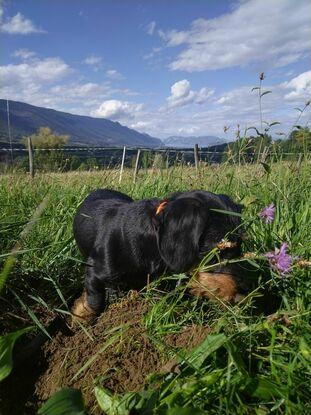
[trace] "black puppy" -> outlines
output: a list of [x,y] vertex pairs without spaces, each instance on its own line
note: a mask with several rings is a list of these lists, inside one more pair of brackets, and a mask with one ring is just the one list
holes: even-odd
[[[221,258],[235,258],[241,255],[241,217],[214,211],[219,210],[241,213],[241,206],[235,203],[226,195],[218,195],[204,191],[192,191],[174,194],[164,200],[154,199],[134,201],[126,195],[116,191],[101,189],[91,193],[80,206],[74,219],[74,235],[80,251],[87,259],[87,271],[84,294],[75,304],[73,313],[81,317],[99,313],[105,308],[107,291],[118,290],[140,289],[146,285],[148,275],[150,280],[165,273],[184,273],[196,267],[205,255],[219,245]],[[215,272],[233,273],[233,269],[229,265],[229,269],[215,269]],[[221,246],[223,238],[227,238],[228,243]]]

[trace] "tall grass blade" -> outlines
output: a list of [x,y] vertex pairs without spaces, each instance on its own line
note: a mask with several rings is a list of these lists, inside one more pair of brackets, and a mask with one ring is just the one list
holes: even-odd
[[12,369],[13,363],[12,358],[12,354],[15,343],[22,335],[32,330],[34,327],[28,327],[8,334],[0,337],[0,381],[6,378],[10,373]]

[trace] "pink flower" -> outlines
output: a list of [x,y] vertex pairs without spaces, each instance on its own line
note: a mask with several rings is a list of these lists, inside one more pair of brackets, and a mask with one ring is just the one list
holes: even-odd
[[274,252],[272,251],[265,254],[265,255],[268,259],[271,267],[274,271],[278,272],[281,276],[285,276],[290,270],[293,260],[292,256],[287,254],[288,246],[286,243],[283,243],[280,248],[281,249],[275,248]]
[[261,219],[265,221],[266,224],[271,223],[274,219],[275,211],[275,207],[273,203],[271,203],[271,204],[260,211],[259,216]]

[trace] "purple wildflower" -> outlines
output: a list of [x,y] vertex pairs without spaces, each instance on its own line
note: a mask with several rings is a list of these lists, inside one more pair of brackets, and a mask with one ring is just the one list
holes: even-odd
[[267,224],[272,222],[274,219],[275,211],[275,207],[273,203],[271,203],[271,204],[260,211],[259,216],[262,220],[264,220]]
[[269,261],[271,268],[277,272],[282,276],[285,276],[290,270],[293,260],[292,256],[287,254],[288,246],[286,243],[283,243],[280,248],[281,249],[275,248],[274,252],[272,251],[265,254]]

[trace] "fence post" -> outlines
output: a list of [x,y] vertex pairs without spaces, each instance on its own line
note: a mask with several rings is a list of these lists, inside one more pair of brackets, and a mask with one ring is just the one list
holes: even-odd
[[299,153],[299,155],[297,163],[297,169],[299,172],[301,164],[302,163],[303,155],[302,153]]
[[167,153],[166,162],[166,167],[168,170],[169,166],[169,160],[170,156],[170,152],[168,149]]
[[196,172],[198,172],[199,166],[199,159],[198,144],[195,144],[194,149],[194,154],[195,164]]
[[134,172],[133,179],[133,183],[137,182],[136,181],[136,179],[138,171],[139,162],[140,154],[141,150],[139,149],[138,148],[136,159]]
[[124,146],[123,149],[122,159],[119,178],[119,183],[121,183],[122,179],[123,172],[124,168],[125,157],[126,153],[126,146]]
[[28,147],[29,163],[29,169],[30,177],[33,178],[34,176],[34,171],[33,154],[33,150],[32,141],[30,137],[27,138],[28,143]]

